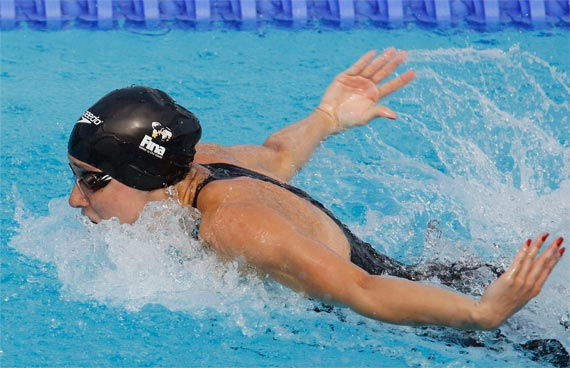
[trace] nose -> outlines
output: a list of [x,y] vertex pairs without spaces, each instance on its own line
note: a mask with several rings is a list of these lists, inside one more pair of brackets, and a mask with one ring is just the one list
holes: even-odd
[[78,185],[79,185],[76,181],[69,196],[69,205],[74,208],[81,208],[89,206],[90,202],[89,201],[83,194],[79,188]]

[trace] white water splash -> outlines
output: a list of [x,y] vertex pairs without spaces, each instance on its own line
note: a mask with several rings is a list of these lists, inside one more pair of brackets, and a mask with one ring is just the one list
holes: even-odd
[[[276,293],[270,290],[281,287],[265,283],[258,277],[242,273],[237,262],[221,263],[214,253],[189,236],[199,215],[193,209],[183,207],[172,201],[155,202],[147,206],[136,223],[132,225],[121,225],[115,218],[96,225],[79,216],[78,211],[70,208],[64,198],[50,201],[48,217],[36,217],[25,215],[19,209],[17,219],[20,224],[19,234],[13,237],[10,245],[29,257],[55,265],[63,296],[67,299],[82,301],[94,300],[100,303],[136,311],[149,304],[159,304],[173,311],[185,311],[197,315],[213,310],[222,314],[240,314],[245,303],[249,309],[248,316],[263,314],[267,305],[287,304],[302,304],[301,309],[310,307],[310,302],[300,303],[301,297],[292,292]],[[250,321],[243,316],[236,319],[245,332]]]

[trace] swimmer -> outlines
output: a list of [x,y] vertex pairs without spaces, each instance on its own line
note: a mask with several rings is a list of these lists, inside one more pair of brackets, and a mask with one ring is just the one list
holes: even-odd
[[202,217],[193,235],[217,253],[222,260],[238,260],[292,289],[328,303],[344,305],[365,316],[383,322],[416,326],[436,325],[475,330],[495,329],[537,295],[565,251],[562,238],[555,239],[539,254],[548,237],[546,233],[524,242],[507,271],[495,270],[499,276],[477,300],[460,293],[417,282],[441,271],[441,267],[419,268],[401,263],[377,252],[372,246],[359,239],[326,208],[303,191],[287,183],[310,158],[314,151],[325,138],[349,128],[366,125],[376,118],[397,119],[394,110],[378,104],[381,99],[409,83],[416,76],[412,70],[386,81],[406,58],[406,53],[392,48],[377,56],[370,50],[348,69],[337,76],[326,90],[318,107],[305,118],[271,134],[261,146],[249,145],[224,146],[200,142],[201,128],[198,118],[162,91],[148,87],[136,86],[115,90],[98,101],[81,116],[73,128],[68,145],[68,156],[76,181],[68,202],[95,223],[115,217],[122,223],[134,223],[147,203],[174,197],[181,205],[197,207]]

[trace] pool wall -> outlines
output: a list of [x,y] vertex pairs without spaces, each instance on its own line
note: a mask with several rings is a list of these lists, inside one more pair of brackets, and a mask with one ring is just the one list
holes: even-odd
[[206,28],[218,25],[246,28],[255,28],[267,23],[292,28],[301,28],[316,22],[344,29],[362,25],[391,28],[413,23],[434,27],[451,27],[464,26],[478,28],[499,28],[510,25],[535,28],[550,27],[568,27],[570,23],[570,0],[278,0],[82,0],[0,0],[0,29],[13,29],[25,24],[50,29],[58,29],[77,26],[104,29],[120,28],[127,24],[150,29],[160,27],[167,24],[190,28]]

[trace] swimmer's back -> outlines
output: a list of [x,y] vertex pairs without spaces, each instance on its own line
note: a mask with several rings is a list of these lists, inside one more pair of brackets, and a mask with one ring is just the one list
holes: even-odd
[[[197,206],[204,216],[203,224],[207,223],[208,214],[221,210],[226,206],[239,206],[245,210],[255,206],[262,206],[270,209],[289,222],[301,233],[318,241],[346,259],[350,259],[350,250],[348,242],[344,234],[335,221],[320,209],[305,199],[280,186],[250,177],[244,176],[221,180],[215,180],[207,184],[199,193]],[[222,151],[217,154],[211,154],[213,145],[207,145],[210,152],[205,153],[197,147],[196,163],[205,164],[216,162],[221,162],[236,165],[265,174],[262,170],[250,167],[230,159],[233,158]],[[264,231],[279,231],[279,229],[270,229],[271,225],[260,215],[255,225],[264,224],[259,231],[259,236]],[[201,225],[200,236],[204,237],[209,231]],[[191,197],[182,205],[192,205]],[[228,250],[220,250],[230,256],[235,254],[227,254]]]

